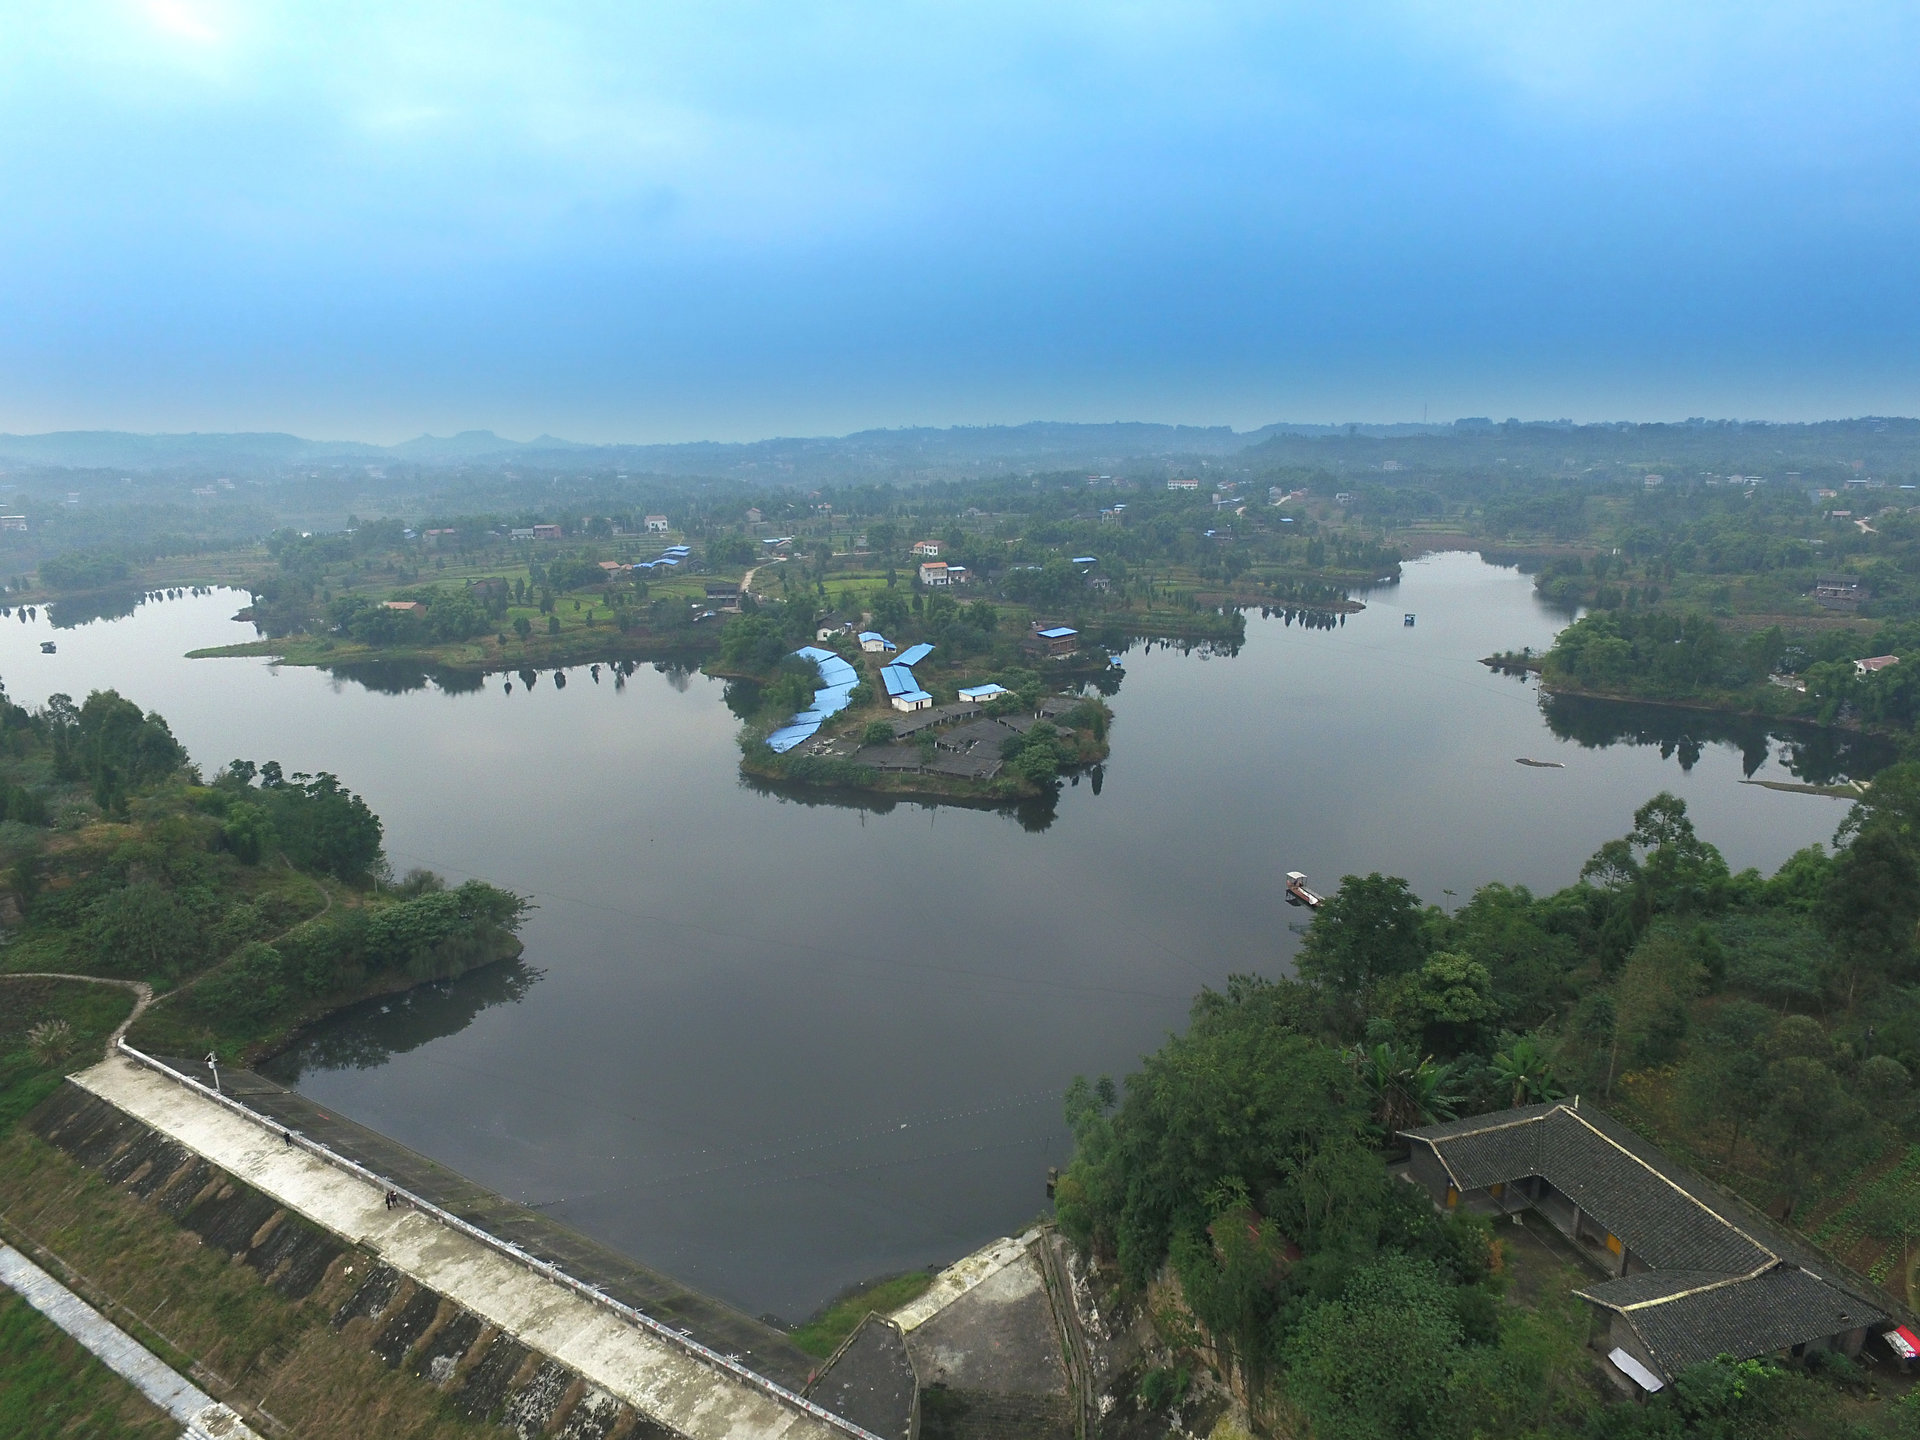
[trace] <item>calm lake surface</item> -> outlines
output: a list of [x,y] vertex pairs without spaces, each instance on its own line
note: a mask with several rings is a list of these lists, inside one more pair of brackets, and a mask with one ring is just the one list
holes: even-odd
[[1250,616],[1245,646],[1232,658],[1137,646],[1129,655],[1102,783],[1066,787],[1050,825],[969,809],[796,803],[743,785],[721,683],[644,667],[622,684],[575,666],[564,687],[497,676],[459,694],[391,673],[366,683],[257,660],[187,661],[185,650],[252,638],[235,592],[141,605],[131,617],[70,627],[0,620],[0,675],[21,704],[110,686],[162,713],[203,768],[241,757],[338,774],[383,816],[392,864],[483,877],[534,897],[523,962],[338,1017],[278,1065],[306,1094],[751,1312],[798,1319],[853,1281],[951,1259],[1041,1213],[1047,1168],[1068,1157],[1059,1097],[1075,1073],[1122,1075],[1183,1021],[1192,994],[1239,971],[1285,974],[1299,939],[1278,879],[1293,868],[1330,890],[1344,873],[1399,873],[1429,900],[1452,905],[1492,879],[1556,889],[1657,790],[1673,789],[1734,866],[1775,867],[1798,847],[1830,839],[1846,804],[1737,782],[1866,774],[1889,757],[1823,739],[1648,707],[1555,703],[1547,716],[1531,684],[1491,674],[1477,661],[1497,649],[1547,646],[1565,618],[1536,602],[1527,576],[1447,553],[1406,566],[1405,579],[1333,630]]

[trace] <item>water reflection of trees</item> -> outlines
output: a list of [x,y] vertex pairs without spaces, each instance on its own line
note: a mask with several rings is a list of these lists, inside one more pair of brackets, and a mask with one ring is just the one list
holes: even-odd
[[310,1070],[369,1069],[434,1040],[460,1032],[488,1007],[520,1001],[543,972],[517,958],[471,971],[450,981],[424,985],[404,993],[359,1003],[329,1018],[288,1051],[261,1068],[271,1077],[292,1085]]
[[1724,745],[1740,753],[1744,776],[1752,777],[1771,759],[1795,778],[1808,784],[1832,784],[1854,779],[1867,779],[1898,758],[1895,745],[1881,737],[1747,716],[1721,714],[1633,702],[1548,694],[1542,698],[1542,709],[1552,734],[1590,749],[1622,744],[1658,747],[1663,758],[1676,759],[1684,772],[1692,769],[1709,745]]
[[485,672],[429,667],[403,660],[371,660],[331,666],[328,673],[337,681],[353,683],[378,694],[399,695],[425,689],[430,685],[448,694],[473,693],[485,688]]
[[56,629],[76,628],[97,620],[114,620],[131,616],[144,598],[144,591],[135,589],[102,591],[60,598],[46,605],[46,613],[51,626]]
[[[1015,800],[907,795],[832,789],[770,780],[760,776],[742,775],[741,784],[757,793],[786,803],[857,810],[876,815],[886,815],[903,806],[930,810],[943,807],[988,811],[1016,821],[1027,832],[1041,832],[1049,828],[1058,814],[1058,790]],[[1103,767],[1096,766],[1061,778],[1076,786],[1085,775],[1097,795],[1104,780]]]

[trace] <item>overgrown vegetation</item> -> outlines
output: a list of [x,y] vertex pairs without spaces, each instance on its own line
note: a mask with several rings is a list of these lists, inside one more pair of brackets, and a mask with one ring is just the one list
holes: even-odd
[[831,1355],[869,1313],[887,1314],[918,1298],[931,1286],[935,1275],[932,1271],[912,1271],[861,1286],[836,1298],[792,1332],[790,1339],[807,1353],[823,1358]]

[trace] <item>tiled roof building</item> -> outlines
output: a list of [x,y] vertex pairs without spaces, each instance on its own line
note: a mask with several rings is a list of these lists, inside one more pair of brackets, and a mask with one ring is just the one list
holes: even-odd
[[1627,1128],[1579,1100],[1512,1109],[1403,1132],[1411,1147],[1409,1172],[1439,1203],[1500,1215],[1535,1210],[1576,1242],[1611,1277],[1574,1292],[1607,1316],[1606,1339],[1598,1342],[1616,1373],[1644,1389],[1658,1388],[1692,1365],[1725,1354],[1740,1358],[1827,1348],[1855,1355],[1869,1330],[1889,1321],[1883,1302],[1805,1243],[1717,1192]]

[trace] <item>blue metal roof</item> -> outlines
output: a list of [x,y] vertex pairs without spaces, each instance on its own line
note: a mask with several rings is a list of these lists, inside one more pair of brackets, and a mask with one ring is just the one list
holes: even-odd
[[891,649],[890,644],[880,632],[872,631],[860,632],[857,638],[861,644],[876,641],[884,645],[888,645]]
[[834,687],[843,686],[850,688],[860,682],[858,672],[845,660],[836,656],[818,662],[821,678],[825,685]]
[[793,653],[798,656],[820,663],[830,659],[837,659],[835,652],[816,646],[802,646]]
[[915,689],[904,693],[897,698],[913,701],[932,701],[932,696],[923,690]]
[[960,689],[957,693],[961,700],[977,700],[990,699],[999,695],[1011,693],[1007,688],[996,683],[991,683],[981,686]]
[[889,696],[897,696],[919,689],[918,685],[910,671],[895,665],[890,665],[882,668],[882,679]]
[[1099,563],[1096,556],[1077,556],[1071,558],[1071,563],[1076,564],[1086,564],[1090,565]]
[[924,659],[933,652],[934,646],[927,643],[921,643],[913,646],[901,653],[893,663],[900,666],[911,667]]
[[1054,627],[1037,632],[1041,638],[1062,638],[1077,635],[1077,630],[1069,627]]
[[768,737],[767,744],[777,753],[784,753],[813,736],[819,728],[821,721],[812,720],[804,722],[796,721],[776,731]]

